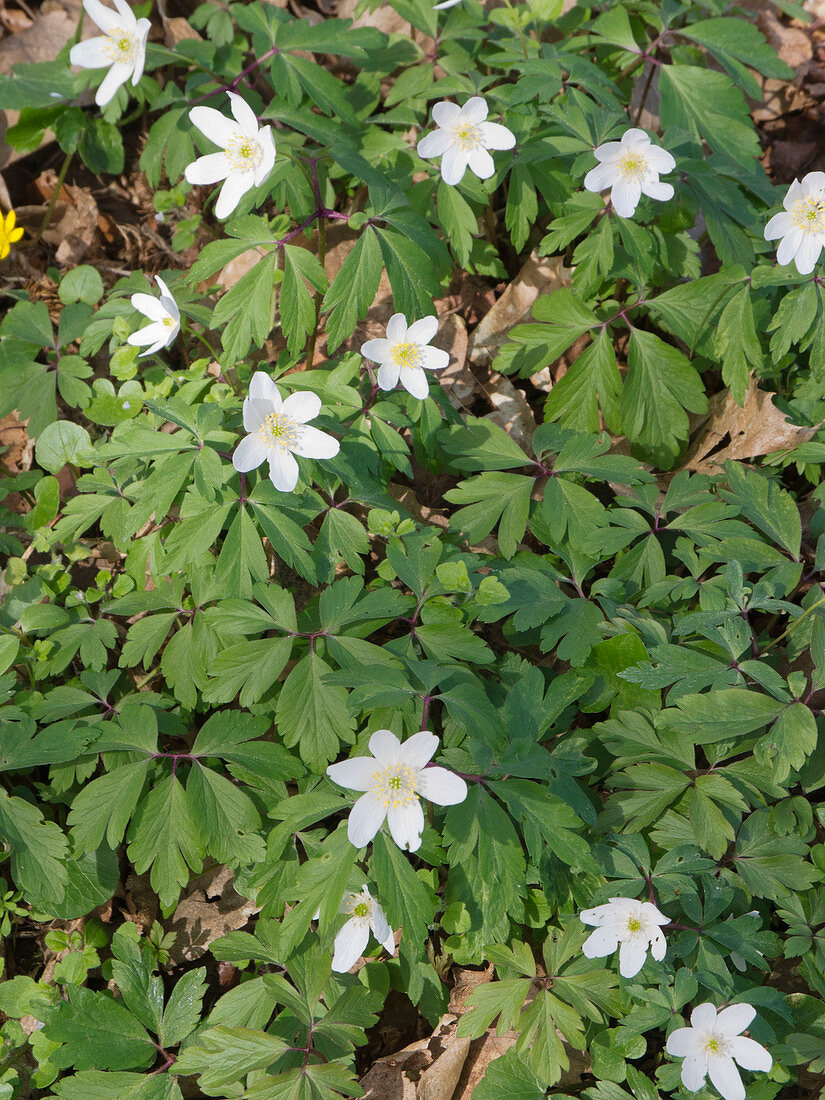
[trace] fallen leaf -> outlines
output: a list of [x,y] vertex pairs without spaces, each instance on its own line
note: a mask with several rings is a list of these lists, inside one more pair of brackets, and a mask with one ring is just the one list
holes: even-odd
[[187,892],[180,900],[171,919],[164,924],[165,930],[176,932],[176,940],[170,952],[170,961],[175,964],[196,960],[204,955],[213,941],[234,930],[243,928],[261,908],[236,892],[233,886],[234,872],[224,865],[216,865],[191,880]]
[[525,317],[540,294],[550,292],[561,287],[570,285],[572,271],[563,265],[563,257],[557,256],[541,259],[535,250],[525,262],[516,278],[509,284],[490,310],[474,330],[469,339],[469,358],[472,363],[489,364],[497,351],[506,341],[509,331]]
[[710,397],[708,414],[683,464],[683,468],[706,473],[717,472],[728,459],[739,460],[748,459],[791,448],[811,438],[817,429],[793,425],[773,403],[775,394],[759,389],[755,378],[751,376],[743,407],[739,406],[728,391],[724,391]]

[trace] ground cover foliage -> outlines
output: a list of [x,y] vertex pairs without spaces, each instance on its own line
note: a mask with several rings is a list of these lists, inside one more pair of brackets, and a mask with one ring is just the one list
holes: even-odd
[[[664,1043],[699,1003],[754,1005],[750,1033],[774,1058],[770,1073],[745,1073],[753,1100],[812,1093],[825,1062],[825,850],[822,839],[825,542],[820,471],[824,459],[825,351],[821,278],[778,265],[762,231],[785,193],[766,178],[747,99],[789,71],[742,12],[721,0],[562,7],[544,0],[486,10],[471,0],[437,13],[421,0],[395,0],[394,7],[435,45],[332,18],[313,25],[269,4],[202,4],[191,19],[203,36],[169,48],[149,42],[144,79],[120,88],[102,112],[74,101],[90,75],[72,75],[67,54],[0,80],[0,105],[24,109],[8,140],[34,149],[45,129],[103,181],[122,170],[130,123],[145,117],[150,128],[140,161],[159,211],[175,212],[190,192],[183,169],[208,148],[187,115],[200,98],[223,111],[227,87],[243,95],[262,123],[275,124],[275,169],[222,224],[213,217],[214,187],[200,212],[176,225],[180,249],[208,232],[193,267],[161,273],[182,315],[179,342],[144,359],[125,339],[143,323],[129,297],[154,290],[142,270],[105,287],[91,265],[57,274],[59,303],[16,297],[0,326],[0,416],[17,409],[36,442],[33,468],[0,481],[7,561],[0,615],[0,833],[6,857],[0,903],[6,972],[0,991],[0,1097],[177,1099],[184,1095],[289,1100],[359,1096],[357,1053],[396,990],[433,1026],[446,1010],[453,968],[494,964],[497,978],[471,993],[457,1035],[476,1039],[494,1026],[519,1038],[475,1089],[478,1100],[538,1100],[548,1092],[605,1100],[688,1095]],[[567,354],[568,370],[547,395],[542,424],[524,445],[491,419],[458,413],[433,377],[426,399],[379,389],[350,338],[387,272],[396,311],[426,318],[455,270],[497,280],[535,248],[574,267],[571,285],[542,296],[496,355],[495,370],[526,379]],[[328,764],[361,755],[375,730],[438,734],[436,762],[466,779],[466,800],[430,808],[419,850],[402,852],[385,827],[360,851],[347,839],[352,793],[325,776]],[[200,964],[174,967],[161,921],[146,934],[107,905],[129,875],[146,875],[166,919],[194,875],[222,863],[258,912],[246,927],[216,939]],[[255,370],[268,372],[284,394],[312,392],[323,404],[316,424],[341,442],[334,458],[301,461],[297,490],[279,493],[261,469],[238,474],[231,455],[244,435],[242,406]],[[675,157],[674,198],[620,219],[582,185],[596,146],[619,137],[642,113],[627,107],[641,76],[660,93],[658,143]],[[682,469],[694,416],[725,389],[741,404],[754,377],[810,439],[760,465],[730,462],[712,476]],[[414,151],[436,100],[476,96],[517,136],[515,150],[495,153],[495,175],[450,186]],[[623,978],[615,956],[585,958],[582,912],[616,896],[653,902],[665,915],[666,956]],[[393,958],[371,939],[367,964],[352,975],[330,970],[342,896],[367,884],[400,938]],[[392,487],[426,485],[449,507],[448,527],[405,512]],[[337,219],[359,234],[332,283],[323,269],[326,227]],[[25,932],[40,927],[59,961],[46,978],[19,960]],[[252,247],[261,257],[231,289],[214,294],[215,273]],[[241,979],[226,992],[215,979],[215,960],[235,965]],[[587,1052],[585,1071],[560,1085],[573,1051]],[[276,362],[261,359],[273,328],[284,336]],[[104,545],[110,565],[89,576],[89,552]],[[78,476],[73,495],[57,477],[69,466]]]

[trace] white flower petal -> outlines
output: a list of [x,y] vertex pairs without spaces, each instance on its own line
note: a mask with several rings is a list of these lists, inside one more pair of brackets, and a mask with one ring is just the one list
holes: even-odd
[[382,729],[374,732],[371,736],[369,743],[369,750],[378,762],[385,767],[392,766],[400,762],[406,763],[401,750],[401,744],[398,738],[391,731]]
[[666,1049],[668,1054],[678,1057],[685,1057],[700,1052],[703,1047],[703,1040],[699,1032],[691,1027],[683,1027],[675,1030],[667,1037]]
[[598,926],[614,921],[614,911],[612,905],[604,904],[589,909],[580,911],[579,918],[584,924]]
[[365,793],[355,803],[350,813],[348,821],[348,839],[358,849],[365,847],[373,838],[382,825],[386,815],[386,809],[383,803],[370,793]]
[[728,1037],[737,1035],[744,1031],[756,1016],[756,1010],[752,1005],[745,1003],[736,1003],[719,1012],[716,1020],[715,1031]]
[[155,280],[161,292],[161,300],[165,298],[174,304],[174,298],[164,280],[159,275],[155,275]]
[[703,1087],[707,1073],[707,1063],[706,1056],[702,1050],[685,1057],[681,1069],[681,1078],[684,1085],[689,1091],[698,1091]]
[[429,394],[429,383],[423,370],[419,367],[407,367],[400,370],[399,376],[402,385],[413,397],[423,400],[427,398]]
[[334,943],[334,954],[332,962],[332,970],[339,973],[347,973],[363,954],[368,942],[369,932],[366,923],[360,920],[353,919],[346,922],[336,935]]
[[232,172],[226,179],[222,186],[215,208],[215,216],[220,220],[227,218],[236,208],[240,200],[254,185],[254,175],[249,172]]
[[370,789],[376,768],[375,760],[371,757],[356,757],[327,766],[326,775],[338,785],[349,789],[365,792]]
[[186,166],[184,175],[187,181],[194,185],[209,185],[224,179],[229,175],[231,169],[227,156],[223,151],[202,156]]
[[443,155],[452,144],[453,139],[450,131],[443,129],[437,129],[421,138],[417,145],[417,155],[423,159],[430,159]]
[[401,747],[401,758],[404,764],[417,771],[423,769],[433,757],[439,746],[439,738],[430,731],[423,730],[406,739]]
[[450,359],[449,353],[438,348],[426,346],[420,348],[420,363],[421,367],[427,370],[431,370],[444,369],[449,365]]
[[620,946],[619,955],[619,973],[626,978],[634,977],[641,969],[645,962],[647,954],[647,944],[640,936],[634,936],[623,941]]
[[451,128],[457,124],[462,113],[461,108],[457,104],[447,101],[442,101],[434,105],[432,112],[432,117],[437,126]]
[[120,86],[127,82],[132,72],[132,66],[121,64],[113,64],[103,81],[96,91],[95,100],[96,104],[102,107],[108,104],[114,96]]
[[474,96],[467,100],[461,109],[461,121],[476,124],[484,122],[488,114],[488,106],[486,102],[482,97]]
[[813,271],[823,246],[821,240],[812,234],[804,236],[796,252],[794,259],[799,274],[806,275]]
[[455,6],[461,2],[461,0],[443,0],[443,2],[433,5],[433,10],[446,10]]
[[802,186],[806,194],[812,194],[825,191],[825,172],[819,171],[815,171],[806,174],[803,178],[802,182]]
[[379,368],[377,375],[377,381],[380,389],[387,391],[392,389],[397,385],[400,374],[400,365],[393,362],[384,362]]
[[130,299],[131,305],[145,316],[153,321],[160,322],[168,315],[166,310],[159,299],[144,293],[134,293]]
[[392,956],[395,950],[394,933],[390,926],[382,907],[377,902],[373,901],[373,905],[371,922],[371,929],[376,939],[385,949]]
[[732,1058],[724,1056],[709,1056],[708,1061],[708,1074],[712,1083],[725,1100],[745,1100],[745,1089],[738,1071]]
[[506,127],[499,123],[483,122],[479,128],[485,145],[488,149],[501,150],[508,150],[514,147],[516,143],[515,135]]
[[765,1072],[769,1072],[772,1067],[772,1056],[762,1045],[747,1037],[739,1035],[730,1039],[728,1047],[730,1053],[737,1063],[745,1069]]
[[611,200],[616,213],[625,217],[631,217],[635,211],[641,196],[641,186],[636,182],[632,181],[618,180],[611,189]]
[[464,779],[452,772],[439,766],[424,768],[416,780],[416,789],[421,796],[438,805],[444,806],[455,805],[465,801],[467,794],[467,786]]
[[777,249],[777,263],[781,266],[789,264],[793,259],[803,240],[803,234],[801,230],[792,227],[790,232],[782,238]]
[[244,437],[236,448],[232,456],[232,462],[236,471],[244,473],[254,469],[261,465],[268,456],[269,450],[256,433]]
[[107,34],[120,28],[123,19],[113,11],[98,0],[83,0],[83,6],[86,12],[96,25]]
[[495,171],[495,165],[492,156],[485,148],[478,147],[469,151],[466,155],[469,168],[477,177],[483,180],[491,177]]
[[300,423],[304,424],[318,416],[321,409],[321,400],[318,395],[310,391],[296,391],[284,399],[282,407],[283,414]]
[[783,211],[773,216],[766,225],[764,231],[764,236],[766,240],[771,240],[783,237],[792,231],[794,224],[793,216],[789,212]]
[[269,477],[275,488],[283,492],[289,492],[293,491],[297,483],[299,472],[298,464],[292,454],[283,447],[275,447],[270,449],[268,454],[269,462]]
[[644,153],[647,164],[659,174],[666,174],[674,170],[676,166],[676,162],[672,155],[666,150],[658,146],[651,145]]
[[691,1024],[693,1028],[703,1032],[710,1032],[714,1027],[716,1020],[716,1009],[710,1002],[704,1002],[693,1009],[691,1015]]
[[382,364],[388,359],[390,353],[391,345],[390,340],[378,338],[368,340],[361,346],[360,353],[363,357],[377,363]]
[[664,935],[660,929],[657,929],[655,933],[651,936],[650,944],[652,957],[657,961],[664,959],[666,952],[666,940]]
[[251,400],[268,402],[272,407],[271,411],[280,411],[282,407],[282,400],[280,392],[275,384],[267,373],[263,371],[256,371],[251,380],[249,390],[249,396]]
[[262,400],[256,400],[252,397],[248,397],[244,400],[243,407],[243,421],[244,427],[247,432],[257,432],[264,423],[268,415],[272,413],[272,406],[270,402]]
[[151,28],[151,22],[145,18],[141,18],[137,23],[136,31],[139,42],[134,61],[134,66],[131,80],[133,86],[137,86],[143,74],[145,64],[146,48],[148,39],[148,35]]
[[331,435],[309,425],[304,425],[297,440],[291,447],[292,452],[302,457],[317,459],[329,459],[335,457],[340,452],[340,442]]
[[655,180],[644,180],[641,186],[642,193],[658,201],[668,201],[674,196],[674,189],[672,185],[668,183]]
[[276,157],[276,147],[271,127],[267,126],[259,130],[257,140],[261,146],[262,154],[261,160],[255,172],[254,181],[256,186],[260,186],[270,174],[274,165]]
[[624,147],[638,145],[645,146],[650,144],[650,137],[645,131],[638,128],[632,127],[625,131],[621,139],[621,143]]
[[429,316],[416,321],[407,328],[406,340],[418,345],[428,345],[437,333],[438,327],[438,318],[435,316]]
[[192,123],[211,141],[216,145],[224,149],[231,140],[238,136],[238,127],[235,121],[229,119],[216,109],[204,106],[195,106],[189,112],[189,117]]
[[595,958],[602,957],[612,954],[618,946],[618,937],[612,927],[599,927],[585,940],[582,946],[582,951],[586,958]]
[[584,184],[585,189],[591,192],[597,193],[613,185],[613,183],[617,178],[617,170],[615,165],[607,163],[601,163],[588,172],[584,179]]
[[387,820],[393,839],[402,850],[417,851],[420,846],[424,827],[424,816],[422,807],[418,799],[414,799],[405,805],[390,806],[387,812]]
[[455,186],[462,180],[467,167],[468,161],[467,154],[456,146],[451,144],[442,157],[441,164],[441,175],[444,182],[449,185]]
[[602,144],[594,149],[594,155],[599,162],[615,161],[619,156],[623,155],[626,150],[622,143],[618,141],[613,141]]
[[[132,346],[142,346],[159,342],[157,346],[161,346],[165,343],[167,331],[165,326],[160,322],[154,322],[132,334],[127,339],[127,343]],[[142,354],[149,354],[148,351]]]
[[104,47],[108,39],[102,36],[98,36],[78,43],[71,48],[69,59],[71,65],[87,68],[100,68],[109,66],[111,59]]
[[121,18],[122,25],[133,31],[137,25],[135,16],[129,4],[124,0],[113,0],[116,8]]
[[407,341],[407,323],[405,315],[401,313],[396,313],[392,315],[387,324],[386,333],[386,337],[391,345]]
[[254,112],[240,94],[228,91],[232,113],[240,128],[246,136],[257,139],[259,130],[258,121]]
[[800,182],[795,179],[790,185],[783,202],[785,209],[789,211],[795,203],[805,196],[806,190]]
[[664,914],[653,904],[649,902],[645,902],[641,904],[642,917],[645,921],[654,923],[660,925],[666,925],[670,923],[670,917]]

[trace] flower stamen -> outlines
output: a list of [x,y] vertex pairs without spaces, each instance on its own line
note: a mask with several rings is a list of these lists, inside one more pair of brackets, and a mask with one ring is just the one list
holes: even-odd
[[249,136],[239,132],[229,140],[224,151],[229,163],[232,171],[247,172],[255,171],[263,158],[263,150],[260,142]]
[[411,767],[401,764],[390,766],[373,774],[373,784],[371,788],[372,793],[380,800],[387,809],[407,806],[416,801],[415,780],[415,773]]
[[825,230],[825,197],[810,195],[797,201],[793,206],[791,212],[795,227],[807,235],[812,234],[822,234]]
[[268,447],[276,446],[288,449],[292,449],[299,440],[301,425],[290,418],[279,413],[271,413],[266,418],[258,431],[259,439]]

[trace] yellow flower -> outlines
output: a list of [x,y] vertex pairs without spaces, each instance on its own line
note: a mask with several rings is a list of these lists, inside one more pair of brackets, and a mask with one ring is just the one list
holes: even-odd
[[0,214],[0,260],[5,259],[9,254],[11,250],[11,245],[19,240],[23,235],[25,231],[21,228],[15,228],[16,218],[14,211],[9,211],[4,220]]

